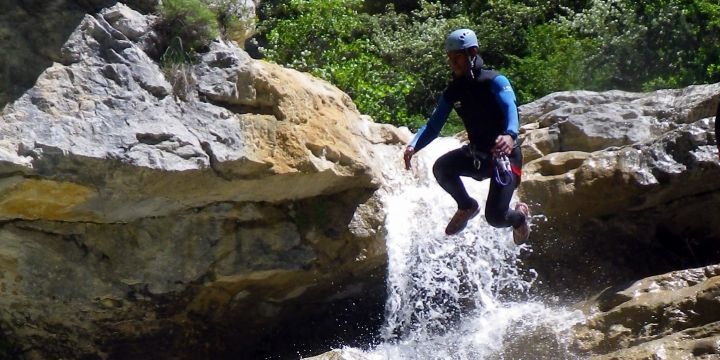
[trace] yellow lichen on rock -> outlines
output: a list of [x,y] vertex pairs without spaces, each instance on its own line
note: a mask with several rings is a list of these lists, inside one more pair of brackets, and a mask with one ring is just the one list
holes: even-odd
[[84,203],[96,193],[94,189],[71,182],[63,182],[47,180],[29,179],[19,177],[4,181],[0,186],[0,217],[8,219],[32,219],[65,220],[85,217],[88,215],[82,211],[78,211],[78,206]]

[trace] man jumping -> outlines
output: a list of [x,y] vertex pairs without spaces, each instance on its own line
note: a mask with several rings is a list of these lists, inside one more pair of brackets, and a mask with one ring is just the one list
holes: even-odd
[[[461,118],[468,135],[469,144],[440,156],[432,170],[440,186],[451,195],[457,203],[458,209],[445,229],[446,234],[453,235],[463,230],[469,221],[479,213],[479,203],[469,196],[459,176],[471,177],[477,181],[492,178],[486,205],[486,220],[493,227],[514,227],[513,235],[515,243],[521,243],[527,240],[529,233],[527,204],[517,203],[514,210],[508,209],[514,190],[519,185],[522,163],[522,156],[517,140],[519,122],[514,91],[506,77],[494,71],[482,68],[483,60],[478,54],[478,42],[475,33],[468,29],[459,29],[451,33],[444,43],[453,78],[445,89],[427,123],[420,129],[404,151],[405,169],[410,169],[412,156],[436,138],[453,108]],[[503,181],[498,169],[503,169],[507,180]]]

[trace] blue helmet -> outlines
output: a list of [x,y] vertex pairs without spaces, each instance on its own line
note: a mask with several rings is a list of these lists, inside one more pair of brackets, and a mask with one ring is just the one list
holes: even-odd
[[474,47],[479,47],[477,38],[475,34],[472,30],[468,29],[459,29],[454,31],[449,34],[445,41],[445,48],[446,52],[461,50],[465,50]]

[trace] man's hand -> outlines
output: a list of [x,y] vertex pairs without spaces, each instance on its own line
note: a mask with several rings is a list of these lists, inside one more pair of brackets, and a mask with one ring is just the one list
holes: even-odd
[[492,151],[495,156],[499,156],[501,154],[509,155],[512,151],[514,143],[513,138],[509,135],[499,135],[495,141],[495,145],[493,146]]
[[405,169],[410,171],[411,167],[411,161],[413,154],[414,156],[415,151],[414,147],[410,146],[407,146],[406,148],[403,156],[405,164]]

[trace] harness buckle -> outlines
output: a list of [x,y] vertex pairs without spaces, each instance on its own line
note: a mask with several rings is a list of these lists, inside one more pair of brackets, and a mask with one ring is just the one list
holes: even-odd
[[490,158],[489,154],[479,151],[476,150],[474,146],[471,143],[468,149],[473,159],[473,163],[474,167],[478,170],[480,170],[483,161],[487,160]]
[[478,170],[480,170],[482,163],[479,159],[473,156],[473,163],[474,167]]

